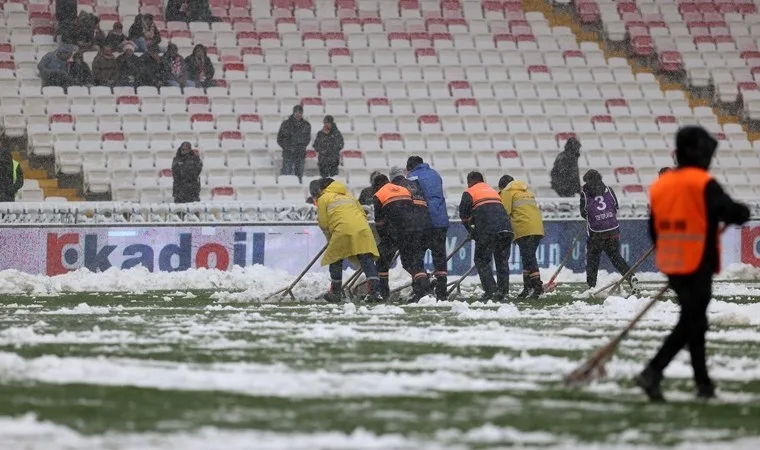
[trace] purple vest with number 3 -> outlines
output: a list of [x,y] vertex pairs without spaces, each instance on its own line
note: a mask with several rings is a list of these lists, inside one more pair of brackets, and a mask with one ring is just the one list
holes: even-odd
[[607,187],[602,196],[591,196],[584,185],[583,193],[586,197],[586,203],[587,225],[589,230],[595,232],[602,232],[614,230],[619,228],[617,216],[617,206],[615,198]]

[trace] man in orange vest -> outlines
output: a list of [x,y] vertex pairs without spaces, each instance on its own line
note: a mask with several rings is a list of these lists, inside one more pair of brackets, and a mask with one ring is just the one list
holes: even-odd
[[656,248],[656,264],[659,270],[668,276],[669,285],[677,294],[681,309],[679,320],[659,351],[635,381],[652,401],[665,401],[660,386],[664,370],[680,350],[688,346],[693,370],[697,399],[707,399],[714,397],[714,386],[707,373],[705,349],[705,334],[708,328],[706,311],[712,295],[712,276],[720,270],[720,241],[719,222],[730,224],[744,224],[751,215],[746,206],[733,201],[710,175],[708,170],[718,142],[702,127],[690,126],[680,129],[676,137],[676,168],[661,175],[650,188],[650,233]]
[[[479,172],[470,172],[467,177],[468,189],[463,193],[459,208],[459,214],[463,224],[475,241],[474,263],[479,275],[484,293],[480,301],[493,300],[499,302],[506,301],[509,293],[509,268],[508,261],[510,256],[512,239],[514,235],[510,220],[502,203],[499,193],[490,186],[484,182],[483,175]],[[497,281],[494,280],[491,268],[492,261],[495,261]]]
[[373,179],[373,187],[375,188],[374,203],[375,225],[380,239],[379,251],[380,257],[377,264],[380,280],[380,296],[387,301],[389,294],[388,272],[398,249],[402,267],[413,276],[413,296],[408,302],[416,302],[429,293],[430,285],[427,273],[424,268],[424,256],[426,249],[426,244],[431,222],[426,207],[415,203],[412,193],[405,187],[390,182],[387,176],[380,174]]

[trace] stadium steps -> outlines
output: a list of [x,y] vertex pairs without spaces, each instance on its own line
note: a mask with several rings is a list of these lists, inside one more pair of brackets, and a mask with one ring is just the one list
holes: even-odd
[[48,171],[43,169],[36,168],[32,168],[26,154],[15,150],[13,154],[14,159],[18,161],[24,172],[25,179],[30,179],[37,180],[41,189],[42,189],[45,197],[63,197],[70,201],[82,201],[83,199],[79,194],[79,190],[75,189],[59,187],[59,181],[55,178],[50,178]]

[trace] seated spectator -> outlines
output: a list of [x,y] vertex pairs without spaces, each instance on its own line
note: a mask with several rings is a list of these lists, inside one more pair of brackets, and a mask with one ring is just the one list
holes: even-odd
[[121,50],[123,44],[127,41],[127,37],[123,33],[123,26],[120,22],[115,22],[111,31],[104,37],[102,46],[109,47],[113,49]]
[[128,41],[123,45],[124,49],[122,54],[116,58],[118,73],[117,81],[116,84],[120,86],[136,86],[140,67],[140,58],[136,56],[134,52],[135,48],[133,43]]
[[187,80],[193,82],[195,87],[212,87],[215,70],[210,58],[208,58],[205,46],[199,44],[194,47],[192,54],[185,59],[185,65],[187,76]]
[[161,35],[155,24],[153,15],[149,14],[140,14],[135,17],[135,23],[130,27],[129,34],[129,38],[135,45],[136,52],[146,52],[150,44],[157,45],[161,42]]
[[108,46],[104,46],[94,59],[92,65],[92,72],[95,85],[106,86],[112,87],[116,85],[119,77],[119,69],[117,59],[112,48]]
[[77,0],[57,0],[55,3],[55,16],[57,23],[57,34],[61,36],[61,42],[69,44],[75,44],[74,37],[75,25],[77,17],[77,8],[78,10]]
[[154,86],[158,88],[167,85],[168,78],[167,73],[161,59],[160,50],[157,45],[151,45],[148,49],[139,59],[139,63],[138,86]]
[[167,21],[177,21],[192,22],[194,21],[209,22],[213,20],[208,0],[169,0],[166,7],[166,15]]
[[185,60],[179,55],[177,46],[171,42],[167,48],[166,52],[162,57],[162,63],[164,67],[164,72],[168,75],[167,84],[170,86],[183,88],[186,87],[195,87],[194,82],[187,80],[185,66]]
[[43,86],[57,86],[65,88],[72,84],[68,69],[68,61],[73,52],[73,46],[67,44],[63,44],[56,50],[48,53],[42,57],[38,64],[38,68],[42,81]]
[[173,188],[174,203],[187,203],[200,201],[200,176],[203,166],[201,158],[193,151],[190,142],[183,142],[177,151],[172,164]]
[[99,26],[100,19],[93,14],[81,11],[76,21],[76,28],[74,34],[74,38],[79,51],[83,52],[90,51],[97,51],[105,36]]
[[71,84],[77,86],[92,86],[94,82],[90,68],[84,60],[82,52],[78,52],[73,55],[73,61],[69,68],[69,74],[71,78]]

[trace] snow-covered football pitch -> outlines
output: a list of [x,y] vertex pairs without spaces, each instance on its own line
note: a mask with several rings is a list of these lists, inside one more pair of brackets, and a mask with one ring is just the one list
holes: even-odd
[[[152,274],[142,269],[94,274],[79,271],[53,278],[0,272],[0,447],[6,449],[417,449],[520,447],[562,449],[760,449],[760,280],[760,270],[743,267],[730,267],[715,285],[715,298],[710,307],[709,366],[719,389],[717,401],[706,404],[694,401],[688,353],[682,352],[666,373],[666,405],[650,405],[630,380],[653,354],[679,312],[672,296],[659,303],[630,335],[607,366],[608,378],[577,390],[564,387],[563,378],[627,323],[662,284],[660,276],[642,274],[642,297],[592,297],[584,293],[583,274],[562,274],[558,291],[539,300],[520,300],[501,305],[473,303],[478,293],[469,279],[457,300],[437,303],[430,297],[415,305],[326,304],[315,299],[327,285],[327,274],[308,275],[295,291],[298,301],[264,298],[289,283],[292,277],[260,267],[225,272],[196,270],[169,274]],[[600,286],[617,276],[600,276]]]

